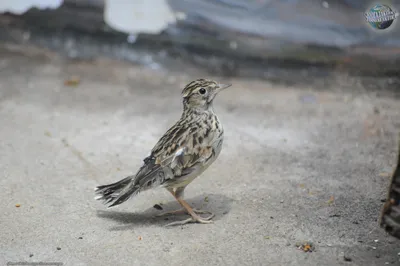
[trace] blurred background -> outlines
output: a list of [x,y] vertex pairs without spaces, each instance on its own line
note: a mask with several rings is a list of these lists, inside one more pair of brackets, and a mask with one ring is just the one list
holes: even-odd
[[[326,69],[344,70],[349,72],[371,76],[399,76],[400,38],[400,30],[394,25],[385,32],[373,29],[366,21],[364,13],[372,6],[372,2],[360,0],[344,0],[332,1],[310,0],[305,1],[291,0],[278,1],[270,0],[254,0],[250,1],[228,0],[205,1],[189,0],[126,1],[80,0],[29,0],[21,2],[5,1],[0,2],[1,20],[1,40],[5,42],[18,43],[30,43],[55,50],[73,58],[92,58],[99,55],[112,57],[146,65],[153,68],[169,67],[183,61],[219,75],[253,77],[270,80],[274,79],[295,80],[304,79],[296,70],[303,69],[317,75],[326,75]],[[395,1],[384,1],[395,10],[399,10],[399,3]]]
[[[0,205],[0,265],[12,262],[52,262],[69,265],[400,265],[399,234],[400,169],[393,173],[398,164],[400,119],[400,25],[397,18],[386,30],[378,29],[380,25],[367,22],[364,14],[378,4],[384,4],[396,11],[400,10],[400,1],[325,0],[135,0],[37,0],[9,1],[0,1]],[[190,225],[169,229],[163,228],[169,221],[154,216],[161,211],[176,209],[178,205],[164,189],[149,191],[114,209],[108,209],[94,200],[93,187],[110,183],[135,173],[155,143],[181,115],[182,107],[180,92],[186,84],[197,78],[208,78],[234,85],[219,95],[213,105],[225,128],[224,148],[216,163],[185,190],[185,198],[196,207],[216,213],[213,225]],[[379,227],[383,209],[385,229]]]

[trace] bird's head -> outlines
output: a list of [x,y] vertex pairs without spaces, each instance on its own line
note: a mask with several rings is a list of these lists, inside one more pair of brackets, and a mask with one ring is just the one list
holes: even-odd
[[214,81],[205,79],[198,79],[193,81],[186,85],[182,92],[183,101],[185,108],[207,109],[211,106],[214,99],[217,94],[224,89],[230,87],[231,85],[224,84],[220,84]]

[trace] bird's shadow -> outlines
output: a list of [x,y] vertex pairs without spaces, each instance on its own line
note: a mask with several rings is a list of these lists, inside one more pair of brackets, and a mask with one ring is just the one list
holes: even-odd
[[[179,214],[157,217],[156,215],[166,212],[180,209],[181,207],[177,201],[171,201],[162,205],[162,210],[158,210],[152,206],[146,210],[139,213],[97,210],[97,215],[98,217],[112,220],[118,223],[119,225],[114,226],[109,230],[113,231],[128,230],[133,228],[138,225],[142,226],[147,225],[158,225],[163,226],[171,222],[182,220],[189,217],[187,214]],[[220,194],[209,194],[200,196],[189,199],[185,199],[193,208],[205,210],[215,213],[214,221],[219,220],[230,211],[233,200],[232,199]],[[207,216],[207,214],[202,214],[202,216]]]

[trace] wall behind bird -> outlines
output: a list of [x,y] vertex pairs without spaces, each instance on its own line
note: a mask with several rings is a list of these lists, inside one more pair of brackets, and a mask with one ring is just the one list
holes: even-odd
[[[400,70],[400,25],[397,20],[387,31],[374,31],[365,19],[364,14],[375,1],[349,0],[261,0],[253,1],[231,0],[155,0],[151,1],[141,0],[132,1],[126,0],[33,0],[17,1],[8,0],[0,2],[0,12],[11,12],[18,15],[0,15],[0,26],[5,25],[0,35],[0,40],[20,42],[15,33],[7,32],[8,22],[16,20],[24,32],[29,31],[33,42],[38,42],[34,34],[47,35],[51,38],[62,38],[57,42],[46,42],[41,36],[40,45],[49,46],[53,49],[71,49],[71,42],[81,42],[88,40],[113,46],[106,49],[86,49],[83,53],[82,43],[75,45],[73,52],[68,51],[67,55],[78,56],[88,52],[92,56],[100,53],[113,55],[135,61],[148,61],[148,53],[144,59],[137,55],[138,49],[154,49],[157,54],[161,51],[170,55],[184,57],[200,66],[231,75],[244,74],[249,68],[249,63],[262,67],[274,65],[292,66],[305,64],[320,66],[331,66],[365,72],[369,75],[398,75]],[[400,1],[383,1],[396,10],[400,10]],[[1,16],[9,16],[2,22]],[[247,74],[256,73],[249,70]],[[28,9],[35,6],[39,9]],[[120,51],[126,51],[121,56]]]

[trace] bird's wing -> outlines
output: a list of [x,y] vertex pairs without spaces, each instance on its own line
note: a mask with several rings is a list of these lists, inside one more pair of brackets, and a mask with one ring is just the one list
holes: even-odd
[[157,143],[151,151],[151,155],[144,160],[144,164],[138,172],[136,176],[135,181],[142,187],[146,187],[150,185],[154,185],[161,184],[170,179],[186,175],[195,170],[197,164],[203,162],[211,157],[214,149],[208,145],[206,141],[199,142],[199,141],[193,139],[197,125],[194,121],[193,124],[181,119],[175,125],[171,127]]
[[144,160],[144,164],[138,172],[136,176],[136,183],[142,188],[153,186],[160,185],[169,180],[190,174],[190,173],[196,169],[196,165],[203,162],[211,157],[213,152],[212,147],[202,147],[200,146],[196,149],[188,148],[187,144],[178,147],[168,156],[155,156],[151,155]]

